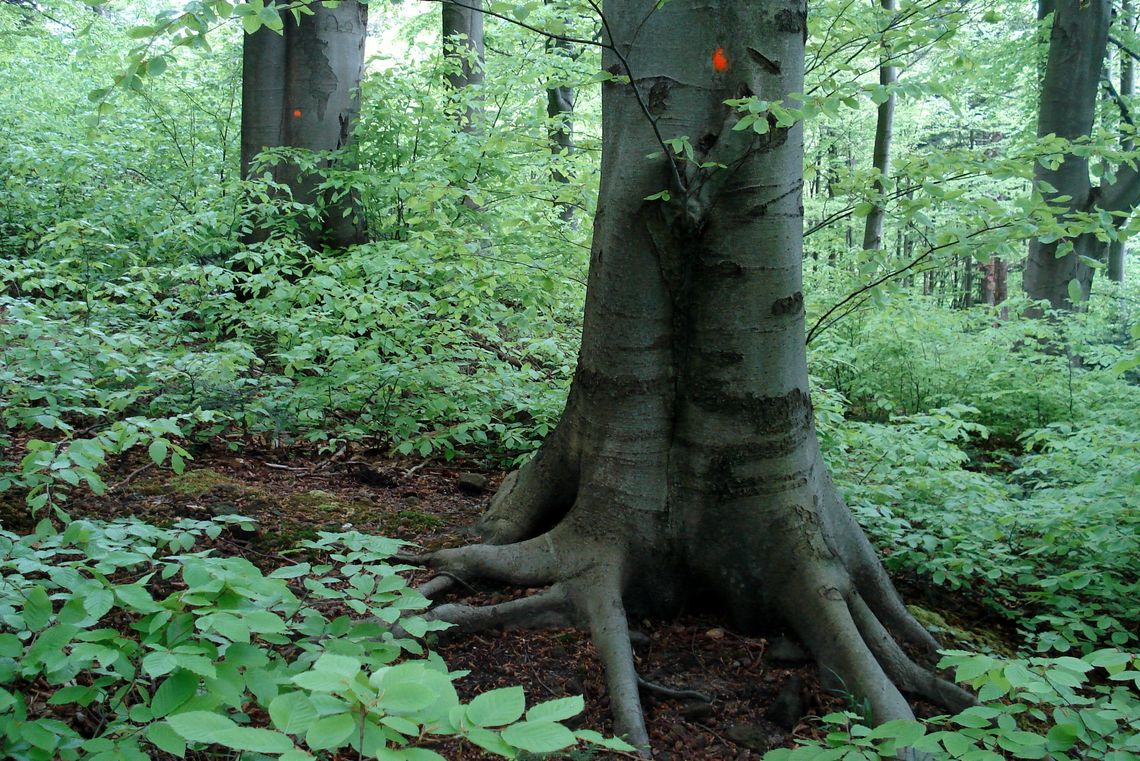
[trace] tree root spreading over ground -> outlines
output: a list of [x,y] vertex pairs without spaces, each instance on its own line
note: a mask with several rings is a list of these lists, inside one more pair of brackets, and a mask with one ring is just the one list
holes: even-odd
[[[478,579],[527,588],[542,587],[539,593],[489,605],[443,604],[432,609],[431,617],[454,624],[456,633],[469,634],[491,629],[581,626],[587,629],[604,667],[616,732],[648,754],[650,746],[639,689],[647,684],[637,673],[625,603],[630,578],[636,574],[628,549],[621,541],[600,541],[576,530],[573,509],[551,529],[532,538],[504,543],[484,543],[446,549],[408,558],[444,574],[426,583],[426,591],[436,594],[455,583]],[[821,540],[836,552],[838,562],[801,563],[798,572],[783,574],[777,595],[756,593],[756,598],[774,598],[779,613],[807,644],[835,688],[868,703],[874,722],[915,717],[904,692],[956,712],[976,702],[974,696],[935,674],[931,667],[939,644],[906,610],[862,533],[837,497],[832,496],[820,510]],[[518,476],[512,474],[494,501],[492,511],[482,525],[497,527],[491,539],[521,536],[520,526],[541,525],[545,517],[526,516],[522,523],[503,517],[519,511],[510,496],[529,493],[516,489]],[[918,652],[922,665],[897,643],[903,641]]]

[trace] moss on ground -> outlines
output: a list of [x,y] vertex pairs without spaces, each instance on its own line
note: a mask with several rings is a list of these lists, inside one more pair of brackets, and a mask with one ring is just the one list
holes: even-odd
[[182,474],[171,474],[167,476],[138,481],[127,489],[128,493],[135,493],[148,496],[161,495],[172,493],[184,496],[198,497],[219,486],[227,486],[236,489],[254,491],[231,477],[208,468],[185,470]]
[[958,623],[952,622],[945,617],[948,613],[940,613],[915,605],[908,605],[907,608],[913,616],[941,641],[951,648],[959,647],[1013,657],[1016,653],[1000,632],[981,628],[963,626]]

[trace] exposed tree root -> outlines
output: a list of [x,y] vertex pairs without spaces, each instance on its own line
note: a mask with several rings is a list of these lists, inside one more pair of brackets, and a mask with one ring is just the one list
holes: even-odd
[[[642,605],[646,591],[675,601],[674,579],[661,575],[667,566],[645,566],[645,547],[637,544],[636,531],[653,531],[648,518],[625,529],[620,521],[611,526],[605,513],[577,512],[563,506],[566,493],[575,493],[562,478],[553,478],[559,489],[535,484],[534,470],[528,465],[508,479],[494,503],[492,541],[516,539],[541,526],[546,532],[508,544],[486,543],[442,550],[415,558],[441,573],[420,587],[425,596],[436,597],[466,579],[486,579],[522,587],[549,587],[539,594],[485,607],[446,603],[430,611],[430,617],[456,624],[454,632],[462,634],[493,628],[587,625],[605,671],[616,732],[649,756],[649,741],[639,689],[672,697],[711,701],[697,691],[672,689],[640,679],[636,671],[625,605],[631,599]],[[745,585],[733,605],[768,606],[790,623],[818,661],[824,677],[849,696],[864,701],[872,722],[915,718],[903,691],[956,711],[975,703],[973,696],[916,662],[897,642],[906,642],[924,657],[934,656],[939,644],[907,611],[862,532],[827,481],[816,539],[803,541],[806,524],[787,524],[796,532],[780,537],[785,525],[774,521],[771,532],[732,561],[736,568],[751,567],[763,589]],[[550,462],[566,462],[555,456],[544,466],[547,477],[557,470]]]
[[550,628],[571,625],[572,621],[568,610],[568,598],[560,586],[556,585],[549,589],[531,596],[525,597],[494,605],[482,606],[473,606],[462,604],[447,604],[433,608],[427,616],[431,619],[445,621],[455,626],[449,632],[467,634],[494,628]]
[[858,594],[854,594],[849,602],[850,609],[862,637],[890,677],[901,689],[924,698],[955,713],[977,704],[976,697],[954,684],[939,677],[933,672],[918,665],[902,650]]
[[824,521],[855,586],[875,615],[895,637],[901,639],[920,651],[926,659],[933,661],[941,645],[909,612],[891,582],[876,553],[852,514],[842,502],[829,477],[824,477],[824,487],[826,508],[823,512]]
[[471,587],[456,576],[452,574],[441,573],[429,579],[415,589],[429,599],[434,599],[446,593],[459,584]]
[[812,574],[815,578],[803,578],[793,586],[791,599],[803,610],[803,616],[789,618],[823,669],[825,678],[830,674],[839,683],[833,686],[853,697],[867,701],[871,714],[870,718],[876,723],[899,719],[913,719],[914,715],[907,701],[880,664],[861,635],[845,599],[844,591],[835,581]]
[[706,703],[713,703],[713,698],[695,690],[671,688],[645,679],[639,675],[638,678],[638,685],[642,690],[668,698],[675,699],[682,699],[695,700]]
[[478,544],[440,550],[423,556],[420,560],[436,570],[463,578],[478,578],[521,586],[538,587],[550,585],[565,575],[566,567],[574,558],[560,551],[557,541],[560,525],[552,531],[529,540],[507,545]]
[[[570,463],[569,448],[560,444],[566,436],[565,426],[561,424],[548,438],[549,445],[543,446],[531,461],[521,468],[508,474],[492,499],[489,508],[475,527],[487,544],[507,544],[540,534],[556,525],[575,502],[578,486],[578,468]],[[572,417],[568,414],[564,414],[565,421]]]
[[641,750],[643,756],[649,757],[649,739],[644,719],[626,613],[623,605],[619,570],[610,565],[577,581],[573,589],[575,601],[587,618],[593,642],[604,665],[616,732]]

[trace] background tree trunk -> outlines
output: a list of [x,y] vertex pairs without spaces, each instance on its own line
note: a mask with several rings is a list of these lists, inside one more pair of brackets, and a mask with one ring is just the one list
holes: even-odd
[[[557,183],[568,184],[571,180],[558,166],[559,157],[568,157],[573,150],[573,122],[575,93],[572,87],[563,84],[547,88],[547,115],[550,121],[549,136],[552,152],[556,158],[552,171],[552,179]],[[547,43],[547,51],[554,51],[569,59],[573,57],[573,50],[569,41],[560,39],[550,39]],[[574,204],[565,202],[560,204],[560,219],[574,226],[575,218]]]
[[[863,249],[878,249],[883,246],[884,208],[887,181],[890,173],[890,155],[893,132],[893,122],[896,98],[894,92],[890,91],[885,101],[878,106],[872,166],[876,173],[873,183],[874,204],[866,219],[863,242]],[[880,84],[885,87],[891,87],[897,79],[898,73],[897,67],[889,63],[892,54],[888,45],[884,44],[880,69]],[[889,14],[887,24],[897,9],[897,0],[881,0],[881,7]]]
[[[617,729],[643,748],[647,742],[625,612],[670,614],[685,606],[712,607],[746,630],[781,621],[799,634],[829,675],[871,703],[875,722],[913,716],[899,689],[911,690],[951,707],[964,707],[972,698],[911,661],[891,634],[932,655],[937,644],[903,607],[865,537],[831,484],[815,435],[807,374],[802,291],[802,125],[780,128],[771,116],[765,134],[733,128],[741,117],[723,101],[758,93],[774,101],[802,91],[807,9],[803,0],[725,0],[711,5],[647,0],[610,0],[606,6],[605,70],[631,79],[604,83],[602,172],[578,365],[563,418],[534,459],[505,480],[481,526],[488,543],[431,553],[425,562],[463,579],[480,576],[532,587],[550,585],[548,591],[511,605],[510,611],[548,614],[555,608],[589,626],[606,672]],[[434,614],[470,629],[496,620],[507,609],[445,605]],[[695,162],[671,159],[661,140],[695,135]],[[670,202],[644,200],[668,188]],[[712,65],[720,49],[728,67]]]
[[985,275],[983,293],[983,300],[985,304],[992,306],[1000,304],[1006,299],[1008,294],[1007,285],[1007,276],[1008,268],[1006,263],[1001,257],[993,256],[985,266]]
[[[283,14],[284,28],[280,35],[264,27],[244,38],[243,53],[242,173],[247,177],[251,161],[258,152],[269,147],[291,147],[315,152],[339,150],[349,146],[359,110],[360,84],[363,73],[367,15],[366,6],[353,0],[346,0],[333,8],[315,2],[311,15],[302,15],[299,24],[290,13]],[[301,171],[293,162],[277,165],[273,179],[289,187],[295,200],[311,205],[323,200],[326,211],[318,226],[304,233],[305,240],[314,247],[324,244],[341,247],[366,240],[364,221],[353,193],[319,199],[318,194],[319,177]],[[331,161],[322,161],[321,168],[331,168]],[[255,238],[265,234],[254,231]]]
[[[1126,241],[1116,240],[1111,242],[1109,249],[1107,276],[1111,281],[1122,283],[1124,278],[1124,266],[1127,248]],[[1120,79],[1120,96],[1128,101],[1135,93],[1135,59],[1126,51],[1120,55],[1121,64]],[[1134,31],[1135,23],[1134,9],[1132,0],[1123,0],[1121,12],[1121,25],[1129,31]],[[1134,140],[1129,132],[1122,141],[1122,150],[1127,152],[1134,149]]]
[[284,36],[266,27],[262,27],[252,34],[247,34],[243,39],[241,138],[240,170],[242,178],[249,178],[251,162],[263,149],[285,145],[283,137],[286,89],[285,82],[285,55],[286,45]]
[[[1041,139],[1051,134],[1070,140],[1090,136],[1095,116],[1097,94],[1105,55],[1111,10],[1110,0],[1053,0],[1054,16],[1045,71],[1041,88],[1037,134]],[[1074,308],[1079,305],[1070,301],[1068,283],[1075,278],[1080,284],[1082,301],[1089,297],[1093,270],[1080,259],[1081,254],[1099,258],[1101,246],[1093,235],[1085,234],[1072,241],[1074,251],[1062,257],[1055,256],[1060,241],[1031,240],[1023,282],[1026,293],[1032,299],[1047,300],[1053,308]],[[1035,182],[1046,183],[1056,190],[1041,192],[1046,201],[1062,207],[1062,213],[1090,209],[1094,201],[1087,158],[1068,152],[1055,170],[1039,162],[1035,163]],[[1069,195],[1070,201],[1058,203],[1052,199]]]
[[482,0],[465,0],[462,4],[444,2],[442,6],[442,34],[445,56],[453,60],[454,70],[446,74],[450,86],[460,99],[459,116],[460,123],[465,131],[475,131],[482,108],[482,101],[478,91],[484,80],[484,19],[482,11]]

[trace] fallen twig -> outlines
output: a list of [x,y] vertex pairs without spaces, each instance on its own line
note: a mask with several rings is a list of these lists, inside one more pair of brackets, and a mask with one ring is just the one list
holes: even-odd
[[683,690],[672,688],[653,682],[649,681],[638,675],[637,679],[639,687],[649,692],[671,698],[682,699],[692,699],[707,703],[713,703],[713,698],[694,690]]

